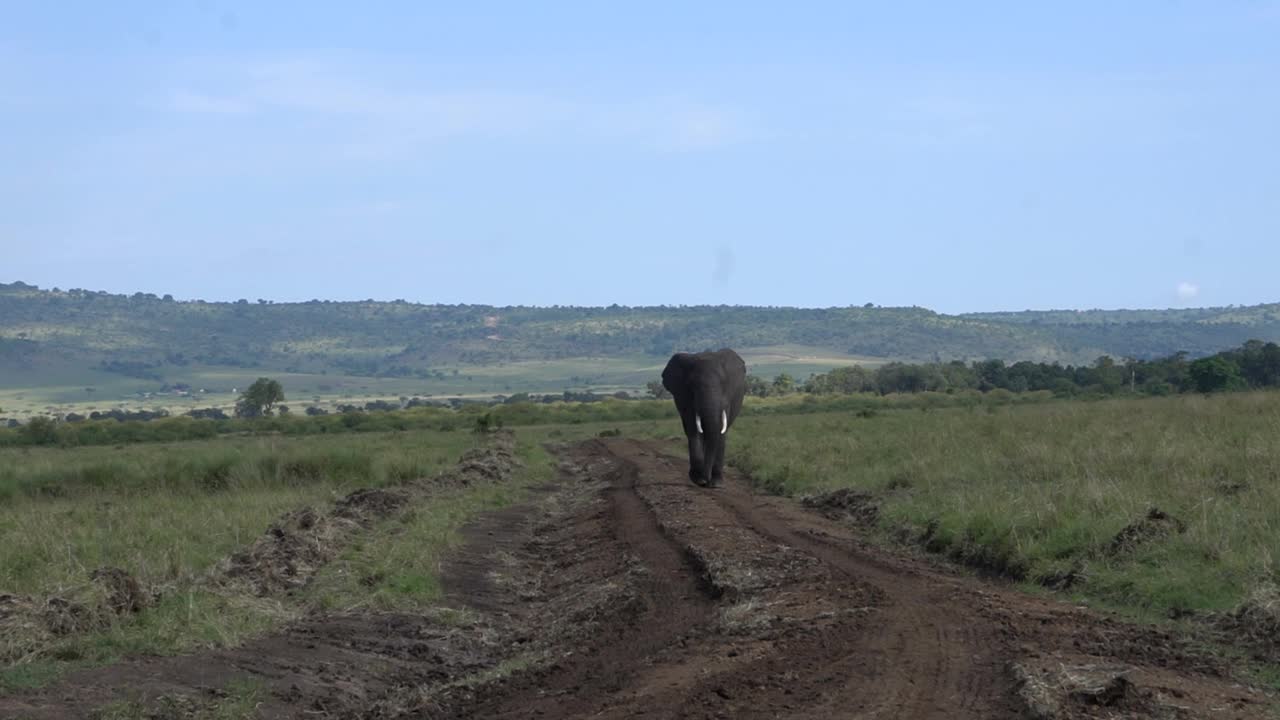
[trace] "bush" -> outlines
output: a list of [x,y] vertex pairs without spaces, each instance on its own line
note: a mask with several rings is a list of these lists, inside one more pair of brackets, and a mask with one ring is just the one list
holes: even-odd
[[57,423],[52,418],[37,416],[29,420],[21,429],[21,434],[29,444],[40,445],[53,444],[57,442]]

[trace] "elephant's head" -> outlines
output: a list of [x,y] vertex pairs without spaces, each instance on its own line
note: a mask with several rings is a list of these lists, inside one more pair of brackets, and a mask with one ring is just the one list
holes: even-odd
[[662,376],[664,387],[672,394],[689,441],[690,478],[700,484],[715,484],[722,476],[724,453],[728,430],[740,411],[745,390],[745,364],[733,350],[725,350],[695,354],[678,353],[670,359]]

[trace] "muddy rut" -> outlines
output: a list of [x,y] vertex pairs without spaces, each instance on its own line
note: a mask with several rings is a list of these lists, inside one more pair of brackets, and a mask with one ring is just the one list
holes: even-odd
[[[601,484],[598,502],[582,505],[543,550],[558,547],[583,564],[559,569],[564,593],[599,582],[618,586],[615,614],[556,651],[565,653],[546,664],[458,695],[443,694],[429,715],[441,717],[671,718],[1072,718],[1076,717],[1259,718],[1269,714],[1272,699],[1232,678],[1229,669],[1166,632],[1127,624],[1058,602],[1028,596],[860,543],[856,530],[819,516],[788,500],[756,495],[732,472],[723,487],[704,490],[684,481],[684,462],[653,442],[613,439],[592,441],[566,450],[568,470],[576,482]],[[600,573],[588,556],[603,553],[646,569],[628,589],[617,571]],[[484,554],[485,538],[476,538],[471,553]]]
[[1262,718],[1272,716],[1275,698],[1243,682],[1223,660],[1164,630],[1139,626],[1049,599],[1033,597],[861,542],[858,529],[820,516],[787,499],[757,495],[732,471],[719,489],[699,488],[686,481],[684,463],[657,443],[612,437],[560,448],[561,479],[525,505],[490,514],[472,525],[444,577],[453,618],[368,613],[311,617],[245,648],[173,659],[150,658],[82,673],[40,694],[0,701],[0,717],[92,717],[94,708],[125,691],[153,700],[180,696],[206,702],[212,687],[247,676],[265,686],[258,717],[451,718],[1164,718]]

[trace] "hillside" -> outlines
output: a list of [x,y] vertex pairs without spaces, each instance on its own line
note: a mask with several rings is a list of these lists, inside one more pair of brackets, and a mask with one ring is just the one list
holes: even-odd
[[[480,305],[422,305],[402,301],[310,302],[297,303],[180,301],[141,293],[130,296],[80,290],[47,290],[19,283],[0,284],[0,387],[81,386],[127,377],[140,388],[221,373],[229,378],[265,373],[411,380],[434,392],[494,392],[533,388],[513,365],[560,368],[539,378],[542,388],[597,384],[638,385],[673,350],[727,346],[758,350],[758,356],[804,354],[807,370],[865,359],[935,360],[997,358],[1084,363],[1104,354],[1150,358],[1182,351],[1204,356],[1250,339],[1280,340],[1280,305],[1180,310],[1055,311],[945,315],[921,308],[850,307],[818,309],[730,306],[613,307],[496,307]],[[450,379],[489,373],[473,387],[449,384]]]

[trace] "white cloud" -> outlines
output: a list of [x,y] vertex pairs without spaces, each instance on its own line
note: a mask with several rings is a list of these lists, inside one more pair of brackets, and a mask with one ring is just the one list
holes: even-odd
[[395,200],[385,199],[380,199],[332,208],[329,212],[335,216],[370,217],[384,216],[396,213],[403,209],[403,204]]
[[244,100],[232,97],[220,97],[184,90],[174,91],[169,99],[168,108],[179,112],[209,114],[244,114],[253,110],[252,104]]
[[1184,281],[1179,283],[1176,288],[1176,292],[1177,296],[1180,300],[1187,301],[1194,299],[1200,294],[1200,287],[1196,284]]
[[661,122],[667,126],[660,136],[660,146],[672,150],[698,150],[715,148],[759,139],[762,135],[738,114],[727,110],[708,107],[676,107],[660,113]]
[[395,67],[363,67],[299,60],[213,68],[209,83],[239,88],[236,92],[220,95],[190,90],[174,91],[166,107],[174,111],[211,114],[258,113],[299,113],[337,123],[351,123],[360,154],[396,152],[435,140],[466,135],[626,141],[673,152],[707,150],[759,139],[765,135],[739,111],[687,98],[585,99],[544,93],[500,90],[444,90],[424,87],[414,78],[397,83],[390,79],[413,75]]

